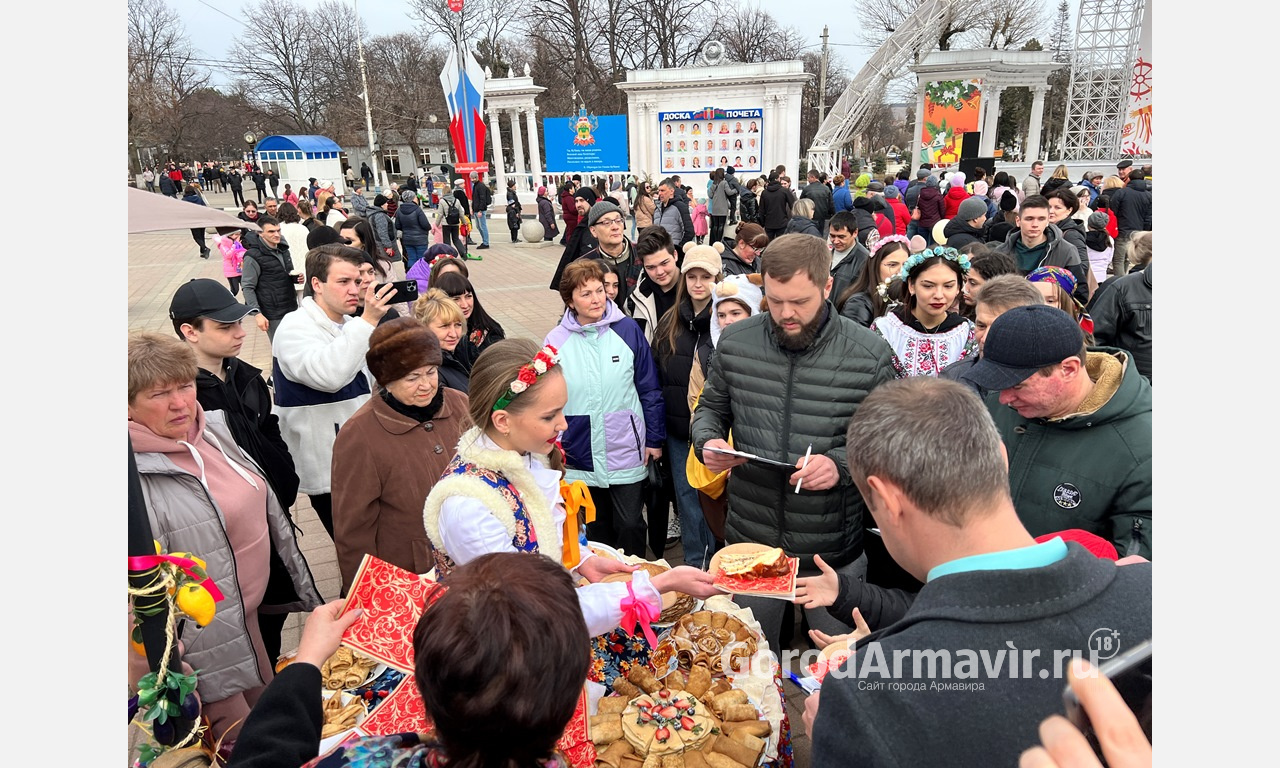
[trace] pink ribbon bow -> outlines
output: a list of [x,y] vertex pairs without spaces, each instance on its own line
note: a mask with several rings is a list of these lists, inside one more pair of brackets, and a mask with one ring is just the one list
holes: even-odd
[[[128,569],[132,571],[146,571],[165,561],[173,563],[189,576],[194,579],[199,579],[198,575],[193,570],[197,564],[194,560],[170,555],[146,555],[128,557]],[[224,595],[216,586],[212,579],[207,577],[199,584],[207,590],[216,602],[224,600]]]
[[650,624],[659,617],[660,611],[647,602],[635,596],[631,582],[627,582],[627,588],[628,596],[624,598],[621,603],[623,614],[620,626],[629,633],[634,635],[633,627],[638,624],[651,648],[656,647],[658,642]]

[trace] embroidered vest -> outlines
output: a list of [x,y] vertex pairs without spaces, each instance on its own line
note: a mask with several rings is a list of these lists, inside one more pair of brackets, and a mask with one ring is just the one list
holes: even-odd
[[[512,539],[512,545],[517,551],[531,553],[540,553],[534,529],[526,512],[523,500],[518,490],[509,482],[505,476],[497,471],[480,467],[473,463],[464,461],[460,456],[455,456],[443,473],[442,478],[454,476],[471,476],[479,479],[502,495],[510,506],[515,520],[515,534]],[[438,574],[442,579],[457,565],[442,548],[434,548],[434,553]]]

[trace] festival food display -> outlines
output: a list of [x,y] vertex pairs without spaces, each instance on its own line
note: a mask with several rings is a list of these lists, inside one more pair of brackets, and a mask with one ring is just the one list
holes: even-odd
[[358,725],[367,715],[367,711],[363,702],[358,698],[346,692],[337,692],[328,697],[325,701],[322,708],[324,719],[321,734],[323,739],[344,732]]
[[321,672],[326,690],[336,690],[356,688],[366,682],[375,668],[379,666],[377,661],[357,653],[348,647],[340,646],[336,652],[322,665]]
[[597,750],[597,768],[746,768],[763,764],[789,766],[789,736],[782,697],[775,678],[779,671],[750,611],[739,607],[724,595],[706,600],[701,609],[680,617],[661,637],[650,657],[651,666],[637,666],[613,681],[611,693],[600,699],[590,721],[592,738]]
[[[789,733],[778,677],[779,670],[750,611],[734,604],[727,596],[714,596],[693,611],[679,616],[662,633],[651,658],[657,667],[638,664],[617,678],[601,698],[598,684],[588,683],[558,748],[572,768],[752,768],[762,765],[790,768]],[[445,591],[431,576],[406,572],[367,556],[343,610],[365,607],[365,616],[348,630],[338,651],[323,665],[324,721],[321,754],[355,735],[376,735],[428,731],[431,727],[413,675],[412,645],[404,649],[422,611]],[[664,562],[642,565],[652,574],[668,567]]]
[[730,593],[792,600],[794,596],[796,578],[799,566],[799,558],[788,558],[782,549],[756,544],[742,543],[727,546],[713,556],[710,566],[715,585]]
[[597,763],[614,768],[750,768],[759,764],[765,755],[772,726],[752,704],[745,690],[735,689],[725,677],[713,684],[703,668],[697,668],[703,673],[687,678],[678,671],[660,682],[647,668],[634,667],[625,679],[616,680],[614,686],[619,695],[601,699],[590,724],[593,740],[597,747]]
[[726,672],[724,666],[727,661],[732,672],[743,672],[760,649],[755,634],[740,620],[724,612],[702,610],[680,617],[666,639],[660,643],[653,656],[654,668],[663,669],[670,667],[672,656],[678,668],[688,674],[696,667],[704,668],[712,675],[720,675]]

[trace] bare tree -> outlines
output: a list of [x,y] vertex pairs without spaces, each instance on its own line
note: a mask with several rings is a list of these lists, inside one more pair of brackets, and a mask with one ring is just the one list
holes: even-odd
[[985,5],[983,17],[973,25],[972,32],[964,39],[969,43],[979,47],[1001,50],[1018,49],[1031,39],[1042,36],[1048,26],[1044,0],[994,0],[991,4]]
[[[866,43],[879,46],[926,0],[855,0],[854,6],[858,14],[862,29],[862,38]],[[985,3],[955,3],[949,7],[947,19],[938,35],[937,46],[939,50],[950,50],[953,39],[973,28],[985,13]]]
[[707,41],[716,36],[721,14],[720,4],[712,0],[652,0],[647,4],[631,3],[626,6],[626,13],[636,21],[636,50],[650,55],[644,57],[644,67],[673,68],[692,64]]
[[863,132],[867,145],[872,152],[877,152],[891,145],[905,146],[909,137],[909,133],[903,124],[894,120],[893,109],[880,98],[876,100],[869,110],[866,125]]
[[717,32],[725,46],[726,56],[730,61],[749,63],[795,59],[805,46],[805,38],[799,30],[790,25],[784,26],[769,13],[756,6],[738,6],[727,9],[720,18]]
[[[819,96],[819,76],[822,55],[820,51],[808,51],[800,54],[799,58],[804,63],[804,71],[812,76],[802,88],[801,101],[800,146],[805,147],[811,146],[820,124],[818,118]],[[830,53],[828,64],[824,105],[828,112],[847,88],[851,79],[850,74],[842,58],[836,53]]]
[[234,41],[229,57],[238,82],[256,107],[301,134],[317,133],[322,123],[328,98],[328,83],[317,63],[334,52],[323,46],[316,28],[328,21],[319,17],[314,20],[305,6],[284,0],[262,0],[241,10],[247,22],[244,33]]
[[[390,131],[400,136],[412,149],[414,166],[419,165],[423,154],[419,131],[433,127],[428,118],[433,114],[447,116],[447,108],[438,78],[424,73],[439,73],[447,60],[448,48],[444,45],[430,45],[420,36],[410,33],[374,37],[366,46],[371,108],[375,130],[380,133]],[[358,130],[363,131],[363,117]]]
[[188,127],[206,115],[206,107],[192,98],[209,84],[209,72],[195,63],[197,58],[178,16],[163,0],[128,0],[128,129],[130,138],[137,146],[164,146],[176,157],[190,150],[185,140]]
[[595,32],[599,28],[597,4],[589,0],[544,0],[528,8],[527,33],[538,48],[550,59],[545,61],[558,82],[571,89],[570,98],[573,103],[590,104],[595,98],[601,78],[597,62],[591,54],[596,38]]
[[461,19],[463,35],[469,41],[485,44],[490,51],[497,51],[501,37],[516,26],[525,4],[515,0],[467,0],[460,13],[448,10],[448,0],[409,0],[409,16],[417,20],[428,38],[451,43],[455,41],[459,20]]
[[184,145],[189,147],[193,157],[201,159],[224,159],[238,157],[245,146],[242,137],[245,126],[241,121],[225,119],[230,115],[242,115],[252,113],[241,93],[224,93],[214,88],[204,88],[192,94],[188,101],[189,113],[199,116],[188,121],[188,127],[184,137]]

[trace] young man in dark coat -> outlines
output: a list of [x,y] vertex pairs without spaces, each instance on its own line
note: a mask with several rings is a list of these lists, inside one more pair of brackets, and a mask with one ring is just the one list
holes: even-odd
[[254,183],[258,203],[263,204],[265,197],[267,177],[265,173],[256,166],[252,172],[251,177]]
[[1062,230],[1048,220],[1048,200],[1041,195],[1032,195],[1025,198],[1020,205],[1018,215],[1018,229],[1011,231],[1006,238],[996,249],[1009,255],[1018,266],[1024,276],[1040,266],[1057,266],[1069,270],[1076,279],[1075,297],[1082,303],[1088,302],[1089,292],[1087,271],[1089,265],[1081,260],[1077,248],[1063,238]]
[[[999,435],[980,399],[956,382],[920,377],[887,383],[868,395],[849,423],[846,440],[850,472],[896,562],[925,585],[900,619],[856,641],[851,659],[827,674],[820,692],[806,700],[804,720],[812,740],[812,763],[815,768],[855,765],[918,765],[983,766],[1016,764],[1023,750],[1037,742],[1041,720],[1060,711],[1067,666],[1073,656],[1086,658],[1096,667],[1118,640],[1122,651],[1152,638],[1152,571],[1149,562],[1120,566],[1058,536],[1039,544],[1023,524],[1009,492],[1009,470]],[[916,456],[930,457],[925,466],[901,458],[904,435]],[[953,462],[954,435],[965,435],[964,462]],[[797,584],[797,599],[808,603],[814,583]],[[955,431],[937,428],[945,420]]]
[[959,250],[967,245],[984,242],[983,227],[986,221],[987,206],[982,198],[976,197],[971,197],[960,203],[956,216],[951,219],[944,228],[943,234],[946,239],[946,246]]
[[785,233],[790,217],[790,209],[795,200],[794,194],[790,190],[783,187],[776,172],[771,173],[764,189],[759,198],[759,220],[771,241]]
[[1115,240],[1112,269],[1112,275],[1124,275],[1130,238],[1135,231],[1152,231],[1152,195],[1144,173],[1140,168],[1129,172],[1126,186],[1112,191],[1107,205],[1116,215],[1119,235]]
[[267,333],[270,340],[274,338],[275,332],[284,316],[298,308],[297,286],[301,281],[301,274],[294,276],[295,267],[288,244],[282,241],[279,221],[263,214],[256,221],[261,228],[256,241],[247,247],[244,257],[241,288],[247,305],[260,313],[255,319],[259,329]]
[[[236,442],[259,466],[286,514],[296,499],[299,483],[292,457],[282,436],[278,418],[272,411],[272,396],[262,376],[262,371],[237,358],[246,334],[242,324],[243,317],[257,312],[238,302],[223,285],[212,279],[195,279],[180,287],[172,298],[169,314],[177,334],[192,346],[199,368],[196,380],[198,402],[206,412],[221,410]],[[285,605],[299,600],[288,571],[273,546],[270,556],[270,573],[263,605]],[[259,612],[259,623],[268,658],[275,659],[280,653],[282,628],[289,614]]]
[[817,171],[810,170],[807,176],[807,183],[801,191],[800,198],[814,201],[815,209],[813,219],[814,224],[820,232],[824,231],[825,224],[834,213],[833,192],[827,185],[821,182]]
[[551,280],[550,289],[557,291],[564,268],[573,261],[598,248],[599,242],[586,223],[590,209],[597,201],[597,195],[591,187],[585,186],[578,189],[572,197],[575,226]]
[[481,235],[481,243],[477,249],[490,249],[487,210],[492,204],[492,194],[484,180],[476,173],[471,173],[471,205],[475,227]]

